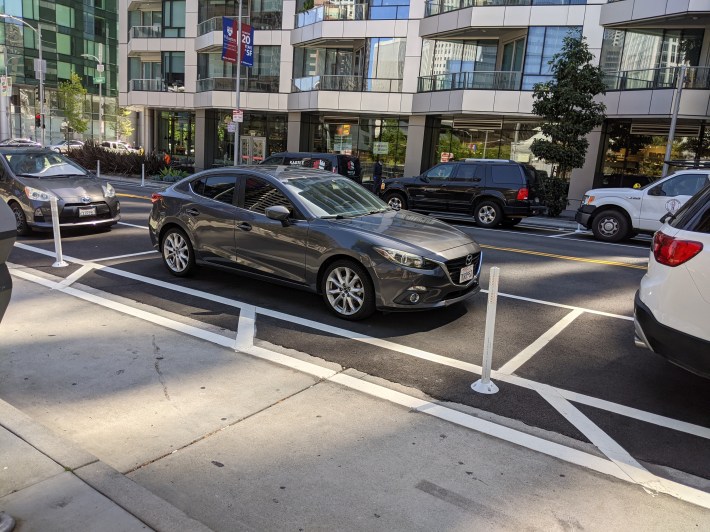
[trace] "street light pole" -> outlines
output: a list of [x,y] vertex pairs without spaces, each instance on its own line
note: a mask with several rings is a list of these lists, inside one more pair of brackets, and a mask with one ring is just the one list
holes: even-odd
[[41,131],[41,144],[45,146],[45,118],[44,95],[44,81],[45,73],[42,50],[41,24],[37,22],[37,27],[36,29],[22,19],[8,14],[0,13],[0,18],[5,19],[10,19],[22,24],[34,31],[38,38],[39,71],[39,86],[40,108],[41,123],[40,127]]
[[82,54],[83,57],[95,60],[97,64],[96,72],[100,73],[98,77],[100,81],[98,82],[99,88],[99,143],[102,143],[104,131],[103,114],[103,101],[102,86],[105,79],[104,74],[105,70],[105,66],[102,61],[103,55],[103,44],[98,42],[98,57],[91,54]]
[[[242,0],[238,0],[238,31],[237,36],[238,44],[237,48],[236,75],[236,102],[235,109],[240,109],[240,81],[241,59],[242,29]],[[240,122],[236,120],[235,125],[234,161],[234,166],[237,166],[240,162],[239,158],[240,144],[239,134],[240,132]]]

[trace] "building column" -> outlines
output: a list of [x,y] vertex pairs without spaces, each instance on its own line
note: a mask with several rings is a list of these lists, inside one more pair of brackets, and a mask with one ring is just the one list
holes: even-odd
[[581,202],[585,192],[593,188],[594,180],[598,165],[604,146],[602,147],[603,137],[601,128],[593,130],[587,137],[589,145],[583,167],[578,169],[573,170],[570,179],[570,186],[568,194],[568,204],[567,209],[575,211],[581,206]]
[[407,144],[405,158],[404,176],[418,175],[422,173],[422,166],[423,154],[429,152],[424,147],[426,127],[426,115],[413,115],[409,117],[408,127]]
[[301,112],[288,112],[287,139],[287,151],[296,152],[300,151],[301,129]]
[[144,153],[152,153],[155,148],[153,137],[153,127],[154,121],[153,110],[148,108],[144,108],[143,115],[143,120],[141,134],[141,139],[144,149]]
[[211,145],[211,134],[209,139],[207,138],[210,133],[207,129],[206,110],[204,109],[195,109],[195,135],[193,140],[195,151],[195,157],[194,168],[196,172],[206,169],[206,154],[208,146]]

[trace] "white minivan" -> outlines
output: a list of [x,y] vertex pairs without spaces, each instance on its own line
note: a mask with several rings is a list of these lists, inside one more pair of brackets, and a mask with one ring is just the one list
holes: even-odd
[[695,195],[674,215],[669,215],[661,229],[655,234],[647,272],[641,281],[640,288],[635,297],[635,340],[637,346],[648,348],[673,363],[699,375],[710,378],[710,185]]

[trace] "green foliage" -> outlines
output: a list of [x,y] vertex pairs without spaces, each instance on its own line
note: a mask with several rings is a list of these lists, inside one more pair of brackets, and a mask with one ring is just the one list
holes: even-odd
[[156,174],[166,166],[161,155],[156,153],[145,155],[132,152],[127,153],[109,150],[89,141],[80,149],[69,150],[67,156],[74,160],[85,168],[93,170],[97,168],[97,161],[100,161],[102,174],[134,175],[140,175],[142,166],[145,165],[146,176]]
[[161,169],[155,179],[159,181],[170,182],[176,182],[185,177],[191,175],[189,172],[170,167],[166,167]]
[[118,139],[121,140],[126,139],[131,136],[134,130],[130,117],[131,112],[125,108],[119,107],[116,117],[116,131]]
[[590,52],[584,37],[569,35],[564,38],[562,50],[552,58],[550,62],[553,78],[550,82],[535,84],[533,91],[533,113],[544,119],[541,129],[546,138],[534,140],[530,148],[534,155],[553,165],[553,174],[567,179],[571,170],[583,166],[589,143],[585,137],[596,127],[601,126],[605,118],[605,105],[594,101],[594,97],[605,92],[602,70],[591,63],[595,56]]
[[569,188],[569,181],[561,176],[556,176],[538,175],[538,181],[540,190],[541,202],[547,206],[547,215],[554,217],[559,216],[562,211],[566,209],[568,201],[567,199]]
[[80,76],[72,72],[70,80],[60,83],[58,87],[59,106],[63,109],[68,127],[79,133],[84,133],[88,128],[88,119],[84,118],[84,100],[88,91],[82,86]]

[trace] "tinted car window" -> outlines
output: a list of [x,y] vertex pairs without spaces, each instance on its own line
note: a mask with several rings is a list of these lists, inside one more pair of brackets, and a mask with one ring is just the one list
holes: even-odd
[[193,191],[197,194],[214,200],[229,204],[233,203],[236,180],[236,176],[220,175],[218,176],[208,176],[196,181],[192,185]]
[[284,196],[282,192],[269,183],[261,179],[253,177],[246,178],[244,202],[244,208],[260,214],[265,214],[266,207],[281,205],[287,207],[293,214],[293,208],[289,200]]
[[305,168],[310,168],[323,170],[332,171],[333,167],[333,162],[325,158],[305,158],[302,163]]
[[269,165],[280,165],[284,164],[284,157],[277,156],[277,157],[273,156],[269,157],[265,160],[264,160],[262,164]]
[[485,166],[476,164],[460,164],[456,173],[455,180],[460,181],[470,181],[474,179],[482,179],[485,174]]
[[669,225],[680,229],[705,233],[710,233],[710,186],[703,191],[692,198],[686,204],[681,207],[673,218],[669,221]]
[[518,165],[490,165],[490,181],[491,185],[520,184],[522,180],[520,168]]
[[708,177],[704,174],[681,174],[670,179],[659,185],[663,196],[693,195],[701,189],[708,181]]
[[433,180],[439,180],[443,181],[451,177],[455,165],[449,164],[441,164],[434,167],[428,171],[425,175],[429,178]]

